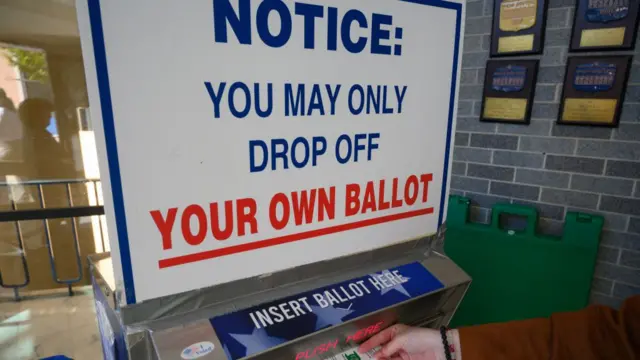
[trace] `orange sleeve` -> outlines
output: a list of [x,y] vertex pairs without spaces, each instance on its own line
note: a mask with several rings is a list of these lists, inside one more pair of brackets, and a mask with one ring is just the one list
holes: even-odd
[[603,306],[592,306],[576,312],[555,314],[547,319],[536,319],[483,325],[463,328],[459,329],[462,360],[499,360],[504,359],[535,360],[539,359],[578,360],[604,359],[629,360],[640,359],[640,295],[627,299],[619,311]]

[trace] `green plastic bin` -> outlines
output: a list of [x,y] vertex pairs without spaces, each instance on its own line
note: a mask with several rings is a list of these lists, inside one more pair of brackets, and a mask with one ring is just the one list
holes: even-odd
[[[604,221],[602,217],[574,212],[567,212],[562,238],[536,234],[538,214],[535,208],[510,204],[497,204],[492,207],[491,224],[469,223],[470,199],[458,196],[451,196],[449,201],[444,249],[446,254],[471,276],[472,282],[468,291],[451,323],[453,327],[541,317],[546,317],[555,312],[579,310],[588,304],[591,284],[597,256],[599,240]],[[500,223],[504,216],[517,217],[526,222],[526,227],[520,231],[501,228]]]

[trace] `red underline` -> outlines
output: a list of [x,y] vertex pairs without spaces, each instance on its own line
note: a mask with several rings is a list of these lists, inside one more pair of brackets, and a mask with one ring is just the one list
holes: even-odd
[[322,236],[365,227],[426,215],[432,214],[435,209],[429,208],[388,215],[370,219],[362,220],[351,223],[337,225],[324,228],[311,230],[299,233],[291,234],[234,246],[180,256],[159,260],[158,264],[160,269],[172,267],[235,254],[273,246],[304,240]]

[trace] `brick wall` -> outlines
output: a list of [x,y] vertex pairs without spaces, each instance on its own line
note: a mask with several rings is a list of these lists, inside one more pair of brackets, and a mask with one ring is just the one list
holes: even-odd
[[540,66],[530,126],[505,124],[483,123],[479,121],[485,65],[489,55],[493,0],[470,0],[467,4],[466,28],[453,167],[452,194],[465,195],[473,200],[472,216],[475,221],[487,222],[489,214],[488,207],[497,202],[509,202],[535,206],[541,214],[540,233],[561,234],[566,212],[576,210],[605,216],[605,225],[592,292],[592,301],[617,306],[623,298],[633,294],[640,294],[640,44],[636,48],[619,129],[561,126],[556,124],[573,18],[574,0],[550,0],[544,50],[544,55],[523,57],[540,59]]

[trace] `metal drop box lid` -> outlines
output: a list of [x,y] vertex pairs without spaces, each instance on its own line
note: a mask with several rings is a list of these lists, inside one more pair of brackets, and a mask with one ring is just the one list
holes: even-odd
[[[414,242],[306,266],[178,295],[113,310],[117,315],[118,320],[115,326],[123,326],[128,359],[262,359],[321,360],[328,359],[396,322],[418,326],[438,327],[449,322],[470,284],[470,278],[448,258]],[[337,318],[322,313],[317,305],[323,305],[322,301],[340,301],[324,308],[343,312]],[[282,310],[269,312],[269,307],[281,305],[291,318],[278,323]],[[102,260],[93,263],[94,277],[105,278],[99,273],[106,270],[106,266],[98,267]],[[375,273],[391,290],[376,287]],[[366,295],[365,290],[385,292],[382,296]],[[302,301],[295,302],[304,296],[308,297],[306,306]],[[325,323],[316,323],[321,316],[325,316]],[[359,280],[366,288],[355,286]],[[408,277],[407,284],[400,283]],[[313,297],[320,297],[320,304]],[[408,296],[402,296],[403,289]]]

